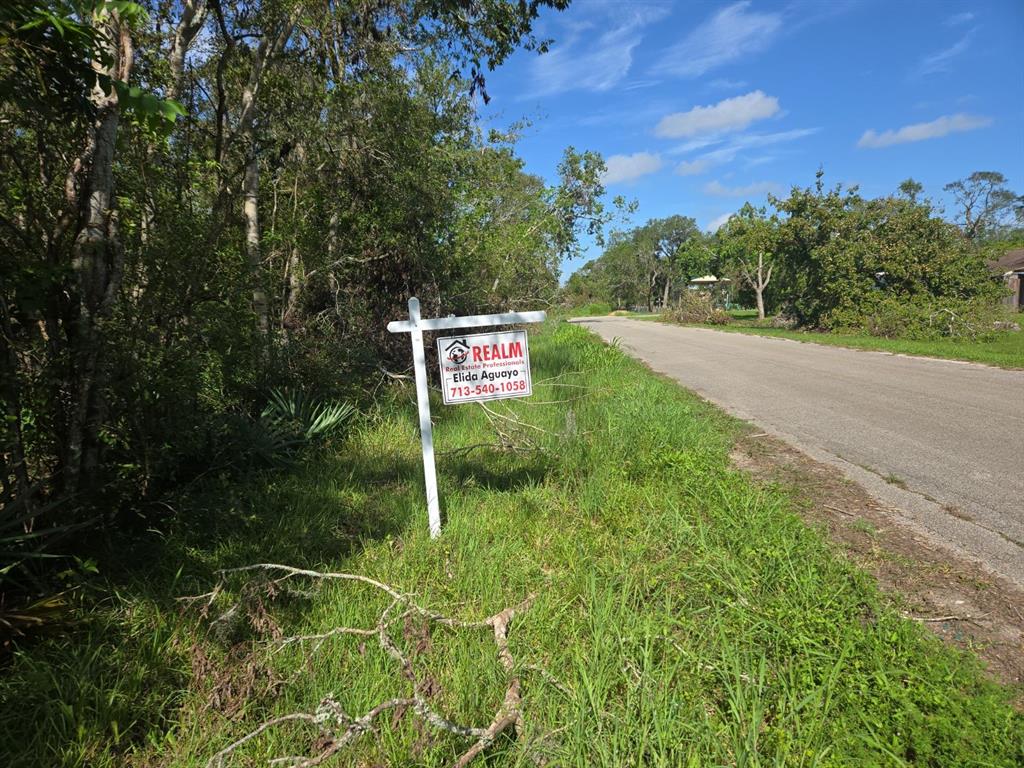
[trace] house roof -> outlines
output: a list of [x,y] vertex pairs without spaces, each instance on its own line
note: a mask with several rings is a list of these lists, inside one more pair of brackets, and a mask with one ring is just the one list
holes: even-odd
[[989,262],[989,266],[995,271],[1000,273],[1024,271],[1024,248],[1007,251],[999,259]]
[[701,277],[695,278],[689,281],[690,283],[699,285],[704,284],[712,284],[720,282],[728,282],[728,279],[720,279],[713,275],[706,275]]

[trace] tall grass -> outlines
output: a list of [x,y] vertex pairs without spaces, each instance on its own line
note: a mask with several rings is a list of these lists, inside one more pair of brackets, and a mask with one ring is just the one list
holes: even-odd
[[[204,620],[172,598],[211,589],[214,569],[267,560],[362,573],[415,593],[418,603],[466,619],[480,619],[535,592],[537,601],[511,626],[510,643],[522,679],[526,734],[494,745],[486,765],[519,766],[541,753],[561,766],[848,765],[1017,765],[1024,761],[1024,720],[1009,704],[1010,692],[984,680],[975,659],[945,647],[899,614],[862,573],[796,517],[785,494],[756,486],[729,466],[729,447],[740,425],[577,328],[554,322],[531,339],[535,397],[494,407],[532,424],[523,432],[542,449],[523,453],[451,450],[496,440],[487,416],[478,406],[434,407],[445,528],[439,540],[427,537],[412,391],[396,388],[341,444],[326,446],[300,467],[254,475],[249,483],[213,482],[178,499],[176,523],[132,552],[121,552],[100,564],[113,594],[84,614],[78,630],[17,651],[0,682],[0,750],[14,766],[195,766],[270,715],[313,710],[328,693],[354,715],[391,696],[408,695],[409,684],[377,645],[348,636],[279,650],[267,621],[210,621],[245,591],[235,578]],[[394,631],[420,673],[436,680],[433,706],[455,720],[483,727],[500,704],[506,682],[487,631],[434,627],[427,640],[416,626]],[[263,601],[283,634],[318,632],[337,625],[372,626],[387,603],[371,589],[348,583]],[[469,745],[459,738],[421,731],[408,716],[387,721],[336,760],[337,765],[446,766]],[[285,725],[247,743],[231,764],[262,765],[275,756],[311,753],[317,733]]]

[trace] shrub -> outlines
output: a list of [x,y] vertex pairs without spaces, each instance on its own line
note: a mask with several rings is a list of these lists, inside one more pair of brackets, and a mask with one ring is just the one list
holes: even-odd
[[723,325],[730,323],[730,316],[724,311],[714,306],[709,295],[699,291],[683,291],[676,305],[663,313],[663,317],[666,321],[681,324],[700,324]]
[[581,316],[598,316],[610,314],[613,310],[612,304],[604,302],[593,302],[576,307],[570,309],[571,314]]
[[987,299],[964,299],[920,297],[913,300],[880,294],[876,300],[862,302],[859,306],[833,311],[823,318],[823,326],[835,330],[849,330],[886,338],[902,338],[920,340],[932,340],[942,338],[977,340],[988,338],[994,334],[999,314],[999,308]]

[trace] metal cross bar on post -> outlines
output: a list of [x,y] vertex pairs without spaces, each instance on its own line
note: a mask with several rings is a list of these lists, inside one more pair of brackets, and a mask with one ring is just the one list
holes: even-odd
[[[532,390],[525,330],[505,333],[480,334],[438,340],[439,352],[443,356],[440,363],[445,404],[530,396]],[[408,300],[409,321],[391,321],[386,328],[390,333],[410,333],[412,347],[430,536],[435,539],[440,533],[441,524],[434,452],[423,332],[441,330],[543,322],[546,318],[545,311],[517,312],[456,317],[421,319],[419,298],[413,297]]]

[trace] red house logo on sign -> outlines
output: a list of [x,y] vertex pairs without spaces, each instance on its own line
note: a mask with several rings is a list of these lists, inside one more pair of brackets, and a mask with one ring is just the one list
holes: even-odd
[[461,337],[438,338],[438,351],[444,400],[446,404],[524,397],[532,393],[526,331],[514,331],[501,333],[479,334]]
[[470,347],[463,338],[450,339],[451,343],[446,346],[445,351],[446,357],[448,361],[455,365],[460,365],[464,363],[470,354]]

